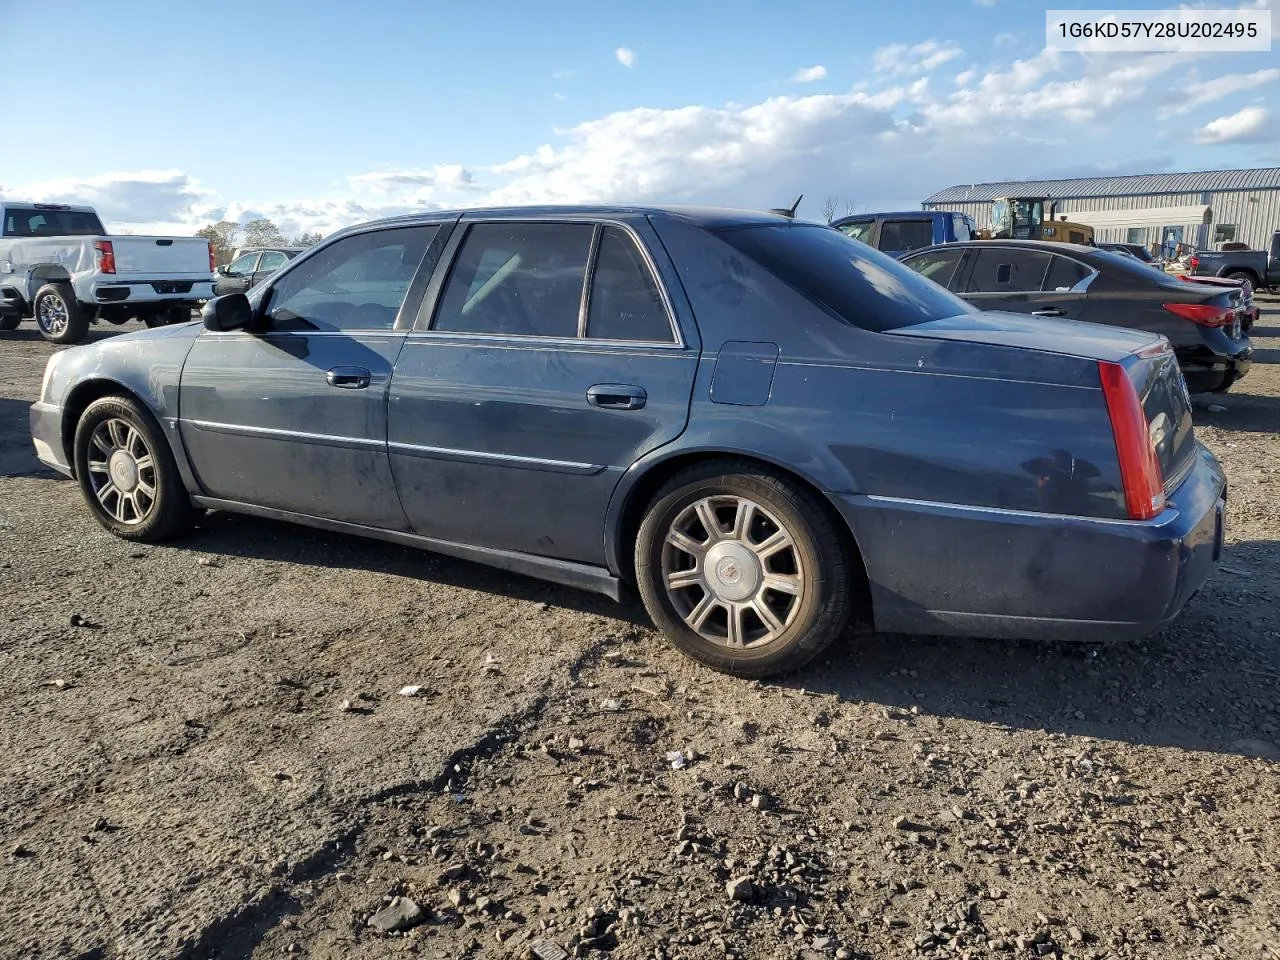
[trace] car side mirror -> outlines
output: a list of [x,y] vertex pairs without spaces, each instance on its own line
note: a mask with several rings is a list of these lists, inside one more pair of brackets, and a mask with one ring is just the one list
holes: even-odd
[[242,293],[235,293],[214,298],[206,303],[201,311],[201,318],[206,329],[222,332],[249,328],[253,325],[254,319],[253,309],[247,297]]

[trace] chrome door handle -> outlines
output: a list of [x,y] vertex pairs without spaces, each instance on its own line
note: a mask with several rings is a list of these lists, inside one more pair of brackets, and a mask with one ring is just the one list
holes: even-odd
[[1066,315],[1064,311],[1056,308],[1049,308],[1047,309],[1031,311],[1033,316],[1051,317],[1065,317]]
[[628,410],[635,410],[643,408],[647,401],[647,392],[642,388],[637,386],[616,384],[597,384],[587,390],[587,402],[594,406],[607,409]]
[[364,389],[370,386],[371,380],[371,372],[365,368],[354,366],[340,366],[330,369],[326,374],[326,380],[330,386],[343,389]]

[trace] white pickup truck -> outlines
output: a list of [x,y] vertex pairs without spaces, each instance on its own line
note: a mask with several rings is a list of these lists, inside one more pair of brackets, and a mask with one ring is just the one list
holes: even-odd
[[68,344],[83,340],[90,324],[102,320],[119,325],[136,316],[151,326],[190,320],[192,307],[213,296],[214,253],[211,245],[201,237],[107,236],[93,207],[0,201],[0,330],[14,330],[24,318],[34,318],[42,336],[53,343]]

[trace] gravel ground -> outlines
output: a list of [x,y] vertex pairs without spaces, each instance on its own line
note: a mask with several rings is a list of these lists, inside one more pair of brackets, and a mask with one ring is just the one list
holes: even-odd
[[1264,297],[1255,370],[1230,394],[1200,403],[1197,432],[1225,462],[1231,482],[1229,552],[1220,571],[1174,626],[1147,642],[1096,648],[893,636],[853,637],[828,660],[780,683],[737,682],[696,667],[667,649],[639,608],[416,552],[252,519],[213,515],[195,536],[170,546],[141,548],[108,537],[91,520],[72,484],[41,470],[30,454],[25,418],[51,348],[28,326],[0,336],[0,678],[0,957],[371,958],[406,952],[431,956],[524,957],[540,939],[581,957],[1280,957],[1280,508],[1280,300]]

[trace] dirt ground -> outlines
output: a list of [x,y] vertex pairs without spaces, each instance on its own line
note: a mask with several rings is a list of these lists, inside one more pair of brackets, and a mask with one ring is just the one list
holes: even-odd
[[748,683],[716,675],[679,658],[654,632],[640,608],[401,548],[215,513],[191,539],[142,549],[109,537],[91,519],[74,485],[38,468],[25,421],[50,349],[27,324],[0,344],[0,957],[165,958],[560,956],[639,958],[1155,957],[1280,959],[1280,299],[1263,297],[1254,371],[1228,395],[1200,402],[1197,433],[1224,460],[1230,480],[1229,552],[1219,572],[1172,627],[1145,643],[1094,648],[898,636],[852,637],[827,660],[780,683]]

